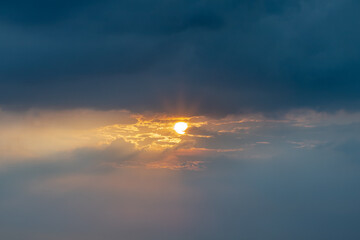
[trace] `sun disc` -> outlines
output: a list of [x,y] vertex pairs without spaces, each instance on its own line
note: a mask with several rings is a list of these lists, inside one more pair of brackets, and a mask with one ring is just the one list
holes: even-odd
[[184,122],[178,122],[174,125],[174,129],[177,133],[181,134],[185,134],[185,130],[188,128],[188,124]]

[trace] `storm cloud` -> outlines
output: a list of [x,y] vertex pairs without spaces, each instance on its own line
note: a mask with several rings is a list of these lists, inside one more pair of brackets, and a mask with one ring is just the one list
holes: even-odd
[[0,3],[0,29],[2,36],[0,43],[0,105],[11,109],[36,107],[55,108],[70,108],[85,107],[103,109],[123,108],[140,112],[146,110],[183,113],[191,109],[194,113],[220,115],[241,112],[262,112],[289,110],[295,108],[310,108],[329,111],[341,109],[353,110],[359,108],[359,40],[360,34],[358,26],[360,18],[356,10],[360,7],[358,2],[349,0],[265,1],[165,1],[161,0],[149,1],[50,1],[4,1]]

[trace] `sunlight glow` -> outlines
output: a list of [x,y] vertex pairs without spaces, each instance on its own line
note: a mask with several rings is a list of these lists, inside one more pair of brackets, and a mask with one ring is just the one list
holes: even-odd
[[174,125],[174,129],[177,133],[182,134],[184,134],[186,129],[188,128],[188,124],[184,122],[178,122]]

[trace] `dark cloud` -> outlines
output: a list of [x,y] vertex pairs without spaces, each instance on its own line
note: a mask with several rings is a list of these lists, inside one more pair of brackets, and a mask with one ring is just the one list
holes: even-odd
[[126,108],[137,111],[149,110],[160,111],[171,111],[181,104],[183,113],[195,108],[195,113],[220,114],[248,111],[270,111],[304,107],[326,110],[341,109],[359,109],[359,71],[359,47],[357,43],[360,36],[358,25],[360,18],[357,13],[358,3],[350,0],[266,1],[178,1],[75,1],[37,1],[31,3],[19,1],[2,1],[0,7],[1,50],[0,67],[0,105],[11,108],[46,107],[50,108],[89,107],[106,109],[115,108]]
[[63,0],[57,0],[53,1],[39,0],[31,2],[20,0],[16,0],[12,1],[4,0],[6,1],[1,1],[0,6],[1,19],[4,21],[16,24],[23,26],[28,26],[45,25],[52,24],[70,17],[71,13],[75,13],[81,9],[96,1],[89,0],[91,1],[77,0],[78,1]]

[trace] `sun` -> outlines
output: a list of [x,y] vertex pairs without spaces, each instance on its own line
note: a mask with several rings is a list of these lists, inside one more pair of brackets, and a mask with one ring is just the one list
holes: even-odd
[[174,130],[179,134],[184,134],[186,129],[188,128],[188,124],[184,122],[177,122],[174,126]]

